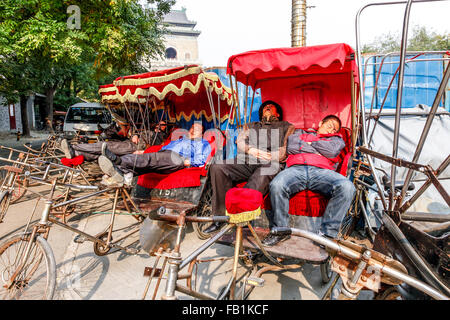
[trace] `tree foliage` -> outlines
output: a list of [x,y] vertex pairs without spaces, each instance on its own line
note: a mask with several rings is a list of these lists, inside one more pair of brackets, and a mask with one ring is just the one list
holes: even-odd
[[148,7],[143,7],[138,0],[84,0],[76,3],[80,10],[80,29],[69,28],[68,19],[72,16],[66,9],[75,2],[71,0],[1,0],[0,8],[0,95],[5,97],[11,102],[17,101],[19,97],[32,91],[44,93],[47,97],[47,112],[50,119],[53,112],[53,98],[58,104],[72,103],[77,96],[92,98],[96,97],[98,84],[110,74],[118,70],[135,71],[144,71],[149,59],[162,55],[164,49],[162,37],[164,29],[161,22],[163,15],[169,11],[175,0],[147,0]]
[[[441,34],[428,30],[423,26],[415,26],[408,36],[407,51],[439,51],[450,50],[450,34],[448,33]],[[363,45],[362,53],[381,53],[396,52],[400,51],[401,41],[401,34],[397,34],[387,33],[375,39],[372,43]]]

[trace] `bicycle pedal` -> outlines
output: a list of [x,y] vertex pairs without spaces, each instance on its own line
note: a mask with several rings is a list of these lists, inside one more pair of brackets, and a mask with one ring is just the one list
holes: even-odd
[[255,287],[263,287],[265,282],[266,281],[262,278],[254,277],[248,277],[246,280],[246,284],[251,285]]
[[85,242],[87,240],[84,236],[80,235],[77,235],[73,240],[73,242],[78,243],[80,244]]

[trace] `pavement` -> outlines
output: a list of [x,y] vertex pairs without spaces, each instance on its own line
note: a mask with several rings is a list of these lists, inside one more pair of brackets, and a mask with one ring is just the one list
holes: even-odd
[[[142,250],[136,254],[127,253],[121,250],[112,249],[107,255],[98,256],[93,252],[93,242],[76,243],[72,240],[78,234],[53,224],[48,240],[55,255],[57,267],[57,287],[54,299],[63,300],[142,300],[148,277],[144,276],[144,267],[152,267],[156,258],[150,256]],[[283,272],[271,272],[264,274],[265,285],[261,288],[255,288],[248,299],[253,300],[318,300],[326,290],[326,286],[322,285],[319,267],[306,264],[297,269]],[[231,275],[234,247],[215,243],[198,258],[205,260],[225,257],[229,260],[220,260],[208,263],[201,263],[197,269],[196,288],[202,293],[214,296],[224,286]],[[69,225],[91,235],[97,235],[109,226],[111,215],[106,213],[111,207],[112,199],[95,198],[95,205],[90,201],[78,206],[75,212],[67,218]],[[37,201],[39,202],[31,221],[38,222],[44,203],[35,195],[26,194],[20,202],[12,205],[0,227],[0,241],[24,229]],[[180,250],[184,257],[207,240],[199,240],[191,226],[185,229],[185,234]],[[133,217],[126,215],[115,215],[115,230],[119,230],[113,234],[113,239],[130,230],[129,226],[137,223]],[[139,231],[123,241],[120,245],[139,249]],[[146,298],[151,300],[156,281],[154,279]],[[165,280],[162,280],[156,299],[162,295],[165,288]],[[33,190],[45,194],[49,187],[37,186]],[[189,300],[194,298],[181,294],[177,294],[180,300]],[[239,274],[244,274],[247,270],[243,265],[239,265]]]
[[[122,250],[112,249],[107,255],[99,256],[94,253],[92,242],[77,243],[73,241],[78,234],[57,225],[52,225],[48,241],[54,253],[57,266],[57,286],[54,299],[61,300],[141,300],[149,278],[143,274],[145,267],[153,267],[156,258],[141,250],[139,242],[139,231],[121,241],[120,245],[140,250],[137,254],[128,253]],[[328,288],[328,284],[322,284],[320,266],[305,264],[296,269],[279,272],[268,272],[263,275],[265,282],[264,286],[255,288],[249,297],[249,300],[319,300]],[[231,275],[234,247],[216,243],[200,255],[199,259],[206,260],[220,258],[216,261],[200,263],[195,273],[194,287],[201,293],[214,296],[225,286]],[[43,208],[44,199],[48,194],[49,186],[32,186],[29,192],[17,203],[11,205],[4,220],[0,225],[0,242],[10,236],[23,230],[29,221],[34,222],[38,221]],[[104,231],[110,224],[111,219],[112,195],[90,199],[77,205],[75,211],[68,218],[67,225],[92,235],[96,235]],[[207,240],[199,240],[191,225],[185,229],[180,251],[184,258]],[[119,214],[115,216],[113,239],[117,238],[133,229],[137,219],[129,215]],[[165,273],[155,299],[160,298],[165,290]],[[150,301],[157,281],[153,280],[145,299]],[[192,300],[192,297],[177,292],[178,300]],[[241,277],[247,270],[243,264],[239,264],[238,273]],[[360,299],[370,299],[370,295],[361,294]],[[40,144],[40,139],[34,139],[33,143]],[[179,280],[179,284],[186,285],[185,281]],[[36,192],[40,193],[43,197],[37,196]]]

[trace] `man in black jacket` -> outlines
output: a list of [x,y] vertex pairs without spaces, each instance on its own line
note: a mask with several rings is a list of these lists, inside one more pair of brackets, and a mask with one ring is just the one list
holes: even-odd
[[[275,102],[269,100],[264,102],[259,109],[260,121],[251,123],[244,125],[243,129],[239,134],[237,140],[238,153],[236,158],[232,159],[231,163],[227,160],[223,163],[218,163],[211,165],[209,172],[211,178],[212,190],[212,213],[215,215],[225,215],[225,193],[237,183],[245,181],[248,183],[243,187],[260,191],[264,195],[268,193],[269,189],[269,184],[272,179],[283,167],[286,156],[286,144],[288,136],[295,130],[295,127],[287,121],[282,121],[282,109],[280,105]],[[221,224],[215,223],[203,231],[206,233],[212,233],[220,229]]]

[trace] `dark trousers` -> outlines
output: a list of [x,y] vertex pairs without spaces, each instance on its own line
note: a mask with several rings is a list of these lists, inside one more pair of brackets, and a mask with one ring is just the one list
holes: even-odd
[[[101,155],[103,142],[97,142],[95,143],[77,144],[73,144],[72,147],[74,150],[76,155],[83,155],[86,161],[92,161],[97,160],[100,155]],[[137,145],[129,140],[123,141],[108,141],[106,142],[108,150],[117,155],[117,156],[121,156],[125,155],[130,154],[137,150]]]
[[161,151],[154,153],[147,153],[139,155],[135,154],[129,154],[121,157],[121,164],[117,167],[124,173],[132,173],[136,176],[151,172],[166,174],[185,168],[183,158],[177,153],[168,150],[166,151]]
[[247,181],[247,184],[243,187],[260,191],[264,195],[268,193],[269,189],[269,184],[274,177],[280,170],[282,166],[278,166],[275,168],[271,167],[271,164],[251,164],[228,163],[224,164],[212,164],[209,171],[212,187],[212,198],[211,202],[213,214],[218,216],[225,215],[225,198],[226,192],[238,183],[241,182]]

